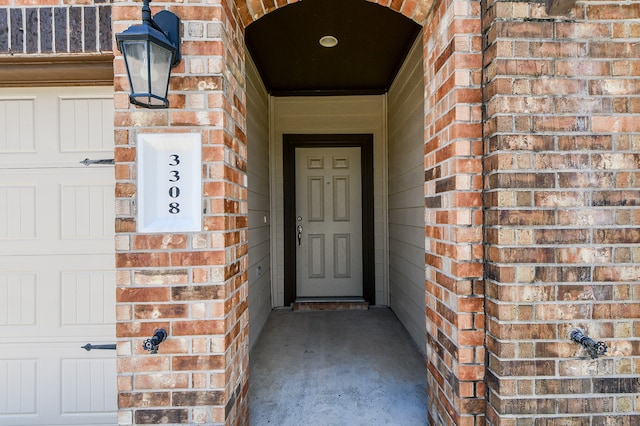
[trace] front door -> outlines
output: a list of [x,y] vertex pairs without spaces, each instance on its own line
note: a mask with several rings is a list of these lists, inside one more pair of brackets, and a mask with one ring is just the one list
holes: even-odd
[[374,195],[373,168],[373,134],[284,134],[283,138],[284,194],[284,299],[286,306],[301,297],[361,297],[371,304],[375,304]]
[[362,195],[361,172],[361,147],[336,147],[306,148],[298,147],[295,152],[296,174],[296,280],[298,297],[362,297]]

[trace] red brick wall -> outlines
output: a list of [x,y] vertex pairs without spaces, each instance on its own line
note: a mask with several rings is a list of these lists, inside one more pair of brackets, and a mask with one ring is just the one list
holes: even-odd
[[[231,3],[186,5],[153,1],[153,12],[166,8],[181,16],[183,26],[182,61],[173,73],[170,90],[171,107],[167,110],[145,110],[128,106],[128,87],[122,57],[115,58],[116,189],[117,205],[116,237],[119,422],[125,424],[185,423],[192,424],[245,424],[248,420],[246,397],[248,386],[247,231],[245,105],[241,71],[243,67],[243,30]],[[203,232],[175,234],[140,234],[136,232],[136,144],[138,133],[195,132],[202,136]],[[140,21],[140,3],[127,2],[113,5],[113,28],[116,33]],[[170,334],[155,356],[142,351],[142,342],[161,326]]]
[[[245,27],[257,20],[266,14],[284,6],[303,0],[237,0],[235,3]],[[435,0],[366,0],[381,6],[387,7],[403,15],[419,24],[423,24],[425,18],[429,12]]]
[[437,3],[425,22],[424,37],[425,77],[425,142],[426,298],[429,420],[432,425],[482,425],[484,413],[484,322],[482,228],[482,152],[481,65],[480,4],[474,1],[445,1]]
[[[543,4],[532,2],[485,1],[483,27],[487,40],[484,100],[487,113],[485,131],[487,351],[488,423],[495,425],[640,425],[640,380],[640,301],[640,153],[640,97],[640,44],[640,4],[636,1],[578,2],[567,16],[547,16]],[[572,328],[580,328],[596,340],[604,340],[609,347],[608,355],[592,361],[568,336]]]

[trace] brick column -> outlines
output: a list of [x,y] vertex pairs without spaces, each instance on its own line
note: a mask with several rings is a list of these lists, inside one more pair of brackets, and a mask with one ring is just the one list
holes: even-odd
[[[153,13],[166,8],[182,18],[182,62],[173,72],[170,89],[170,110],[146,110],[129,106],[127,95],[128,87],[122,56],[115,56],[116,193],[117,201],[116,237],[119,424],[246,424],[248,420],[247,390],[248,382],[247,235],[246,146],[243,77],[244,64],[242,28],[238,24],[232,3],[177,3],[153,1]],[[204,215],[201,232],[170,234],[140,234],[136,226],[136,139],[140,133],[178,133],[199,133],[202,139],[202,166],[197,169],[203,176],[202,198]],[[113,34],[141,21],[140,2],[113,4]],[[157,328],[165,328],[170,336],[155,355],[143,351],[142,343]]]
[[476,1],[438,1],[425,22],[424,35],[425,79],[425,137],[426,301],[429,419],[431,425],[477,425],[482,423],[484,414],[484,318],[482,224],[482,158],[481,67],[480,4]]
[[[514,426],[523,424],[566,425],[632,425],[640,423],[639,339],[640,297],[640,207],[640,125],[638,121],[640,77],[638,50],[640,3],[620,1],[578,2],[568,16],[547,16],[543,2],[486,1],[484,30],[487,35],[485,100],[487,110],[486,137],[487,351],[488,421],[489,425]],[[610,346],[607,356],[592,360],[568,335],[576,327]]]

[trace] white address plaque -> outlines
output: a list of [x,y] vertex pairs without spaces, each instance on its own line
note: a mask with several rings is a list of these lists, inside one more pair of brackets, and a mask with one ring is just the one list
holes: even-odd
[[137,169],[138,218],[137,222],[138,232],[144,233],[167,232],[201,232],[202,222],[202,176],[201,153],[201,135],[197,133],[184,133],[182,134],[138,134],[137,149],[138,160]]

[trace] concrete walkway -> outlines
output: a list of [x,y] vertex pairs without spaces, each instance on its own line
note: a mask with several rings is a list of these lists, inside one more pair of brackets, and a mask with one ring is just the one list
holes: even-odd
[[255,426],[272,425],[316,425],[321,426],[350,425],[381,425],[408,426],[425,425],[427,416],[426,377],[426,363],[406,331],[391,311],[385,308],[372,308],[368,311],[296,312],[288,310],[276,310],[272,312],[250,357],[250,424]]

